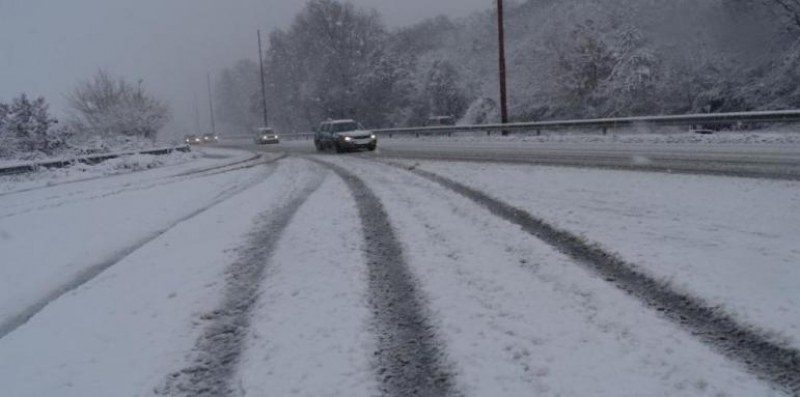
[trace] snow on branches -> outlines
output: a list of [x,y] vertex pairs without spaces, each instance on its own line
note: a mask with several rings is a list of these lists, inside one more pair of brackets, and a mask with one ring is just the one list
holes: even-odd
[[145,93],[140,80],[136,87],[123,79],[115,79],[104,71],[100,71],[90,80],[80,83],[68,97],[68,103],[73,112],[70,122],[72,129],[84,136],[98,136],[108,138],[123,137],[142,138],[154,141],[158,133],[170,119],[170,112],[168,106],[160,100]]
[[32,158],[41,155],[52,155],[65,146],[68,135],[63,129],[57,130],[54,127],[58,121],[49,115],[48,106],[44,98],[30,100],[26,94],[21,94],[9,104],[0,103],[0,158]]

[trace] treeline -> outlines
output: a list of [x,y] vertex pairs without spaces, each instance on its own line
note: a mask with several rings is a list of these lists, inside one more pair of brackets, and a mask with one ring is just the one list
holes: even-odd
[[[507,46],[511,113],[514,120],[599,117],[776,109],[800,107],[800,0],[538,0],[531,0],[507,6]],[[433,115],[451,115],[467,123],[497,122],[496,24],[492,8],[459,21],[441,17],[389,32],[377,13],[334,0],[311,0],[288,29],[271,32],[265,59],[268,105],[273,126],[285,131],[308,131],[324,118],[356,118],[371,127],[419,125]],[[261,123],[258,62],[240,61],[217,79],[216,100],[222,119],[232,128],[246,132]]]
[[170,111],[166,104],[145,92],[140,81],[136,86],[120,78],[115,78],[100,70],[92,79],[79,83],[67,97],[70,115],[61,122],[49,114],[49,107],[44,98],[29,99],[27,95],[21,94],[8,104],[0,103],[0,159],[32,159],[61,155],[105,152],[132,146],[152,145],[158,133],[169,120]]

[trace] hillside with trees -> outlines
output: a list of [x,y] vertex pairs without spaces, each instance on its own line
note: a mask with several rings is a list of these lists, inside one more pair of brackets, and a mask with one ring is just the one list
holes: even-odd
[[[506,11],[509,88],[512,120],[533,120],[800,108],[800,0],[566,0],[530,0],[509,4]],[[288,29],[271,32],[265,57],[268,102],[273,126],[283,131],[307,131],[326,118],[356,118],[371,127],[421,125],[432,115],[449,115],[468,123],[497,122],[496,26],[493,8],[456,21],[442,16],[411,26],[389,31],[378,13],[335,0],[311,0]],[[217,82],[217,103],[223,120],[243,131],[258,123],[260,90],[257,63],[243,60],[226,71]]]

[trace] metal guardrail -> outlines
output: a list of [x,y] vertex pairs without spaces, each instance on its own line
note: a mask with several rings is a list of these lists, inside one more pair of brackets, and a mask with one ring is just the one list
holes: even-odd
[[85,156],[76,158],[29,163],[7,167],[0,167],[0,176],[20,174],[36,171],[43,168],[46,169],[63,168],[77,163],[93,165],[101,163],[108,160],[120,157],[137,154],[156,155],[164,155],[172,153],[176,151],[181,152],[188,152],[192,149],[187,145],[182,146],[141,151],[119,153],[95,155]]
[[497,131],[536,132],[547,129],[580,128],[592,128],[601,129],[605,132],[609,129],[642,125],[665,126],[683,126],[700,125],[704,126],[733,124],[738,123],[759,123],[792,122],[800,121],[800,110],[786,110],[782,111],[772,111],[721,113],[660,116],[628,117],[620,118],[569,120],[529,122],[497,124],[423,127],[380,129],[374,130],[375,134],[390,135],[408,135],[462,132],[472,132],[476,131],[487,132]]
[[[375,129],[371,131],[381,136],[409,135],[438,134],[449,134],[459,132],[530,132],[539,133],[543,130],[551,129],[584,128],[600,129],[605,133],[609,129],[637,126],[715,126],[742,123],[761,123],[794,122],[800,121],[800,110],[784,110],[782,111],[768,111],[677,115],[592,119],[564,120],[494,124],[396,128]],[[310,139],[314,138],[314,133],[287,133],[279,136],[283,140],[291,140]],[[253,135],[238,135],[236,136],[223,136],[222,139],[253,139]]]
[[[314,138],[315,133],[311,132],[307,132],[305,133],[286,133],[279,136],[281,140],[306,140]],[[241,140],[250,140],[251,142],[254,140],[254,136],[250,135],[226,135],[220,136],[220,140],[232,139]]]

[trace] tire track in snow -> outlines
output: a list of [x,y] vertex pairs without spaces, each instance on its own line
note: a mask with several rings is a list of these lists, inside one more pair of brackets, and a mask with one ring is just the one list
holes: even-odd
[[189,220],[199,215],[259,183],[271,176],[274,169],[270,169],[267,175],[253,178],[250,182],[240,186],[235,186],[221,193],[209,204],[182,217],[163,228],[139,240],[128,247],[97,263],[91,265],[80,272],[71,279],[53,290],[48,294],[22,310],[17,314],[0,323],[0,340],[26,323],[38,313],[55,300],[87,283],[105,271],[126,258],[144,246],[155,240],[180,224]]
[[258,156],[254,159],[248,160],[246,164],[233,166],[227,165],[215,167],[159,178],[157,182],[122,187],[111,191],[84,197],[73,197],[76,195],[69,195],[63,201],[47,204],[43,204],[28,208],[24,210],[4,214],[0,214],[0,220],[38,211],[61,207],[70,204],[78,202],[106,198],[130,192],[134,192],[189,181],[200,178],[224,174],[236,171],[253,168],[260,165],[274,163],[286,157],[287,156],[283,155],[271,160],[261,161],[261,156]]
[[211,321],[198,340],[189,360],[189,366],[169,375],[164,387],[155,393],[170,396],[207,396],[212,397],[236,395],[236,391],[231,382],[237,368],[250,325],[252,309],[257,300],[265,269],[269,266],[269,261],[284,231],[300,208],[321,185],[325,177],[320,175],[309,182],[301,189],[292,193],[287,203],[279,208],[265,212],[258,221],[248,244],[241,249],[239,257],[227,270],[222,302],[217,309],[202,318]]
[[709,306],[701,299],[675,290],[667,283],[659,281],[640,271],[636,265],[629,263],[574,234],[557,228],[523,210],[496,199],[483,192],[432,172],[391,162],[382,162],[410,172],[438,184],[471,200],[496,216],[520,227],[526,232],[547,243],[612,284],[661,313],[670,320],[689,330],[695,337],[730,358],[742,364],[755,374],[794,395],[800,395],[800,351],[774,343],[751,327],[740,323],[717,308]]
[[436,337],[436,331],[426,316],[426,308],[417,290],[416,282],[405,261],[400,242],[396,238],[387,214],[381,202],[360,178],[340,166],[317,160],[313,160],[330,168],[343,180],[351,191],[357,204],[365,239],[369,284],[368,289],[375,322],[378,350],[375,354],[377,365],[377,373],[384,395],[397,396],[445,396],[458,394],[454,389],[453,378],[444,360],[441,344]]

